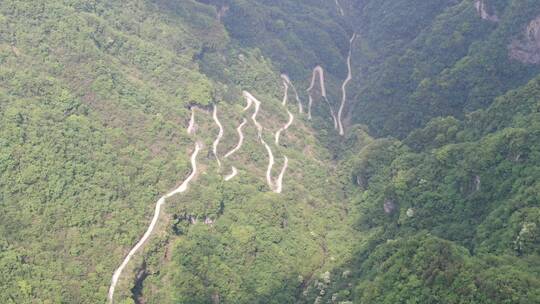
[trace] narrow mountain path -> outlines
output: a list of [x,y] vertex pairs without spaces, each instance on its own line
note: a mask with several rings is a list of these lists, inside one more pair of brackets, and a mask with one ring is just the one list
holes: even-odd
[[281,133],[289,128],[292,123],[293,123],[294,117],[294,116],[286,107],[288,99],[288,91],[290,80],[288,80],[288,77],[284,74],[282,74],[283,83],[285,88],[284,96],[283,99],[282,104],[285,108],[289,116],[289,118],[288,122],[275,133],[275,144],[279,146],[279,141]]
[[330,111],[334,124],[334,128],[338,130],[338,125],[337,118],[331,105],[327,98],[326,91],[325,83],[324,72],[323,68],[318,64],[313,70],[311,82],[309,87],[307,90],[309,98],[308,118],[311,119],[311,109],[313,101],[311,94],[312,89],[313,89],[315,84],[316,76],[318,73],[321,94],[326,103],[328,104]]
[[236,129],[239,136],[239,140],[236,146],[223,157],[227,158],[231,156],[237,151],[240,149],[243,144],[244,139],[244,135],[243,134],[242,129],[247,122],[247,121],[244,117],[243,120],[241,124],[239,125],[237,129]]
[[[294,115],[287,109],[288,91],[288,85],[290,82],[286,74],[281,74],[284,81],[285,87],[285,93],[282,104],[285,108],[289,116],[289,119],[287,123],[275,133],[275,143],[277,147],[279,144],[280,134],[291,126],[294,120]],[[274,187],[275,187],[274,192],[278,193],[282,192],[283,177],[288,166],[288,160],[287,156],[284,156],[284,163],[282,169],[275,182]]]
[[333,119],[334,127],[334,129],[338,129],[338,121],[332,106],[331,105],[327,97],[325,96],[324,95],[324,99],[327,104],[329,107],[332,119]]
[[267,183],[270,188],[273,192],[279,193],[278,190],[281,192],[281,182],[280,180],[277,186],[272,179],[271,171],[275,163],[274,156],[271,147],[267,144],[262,135],[263,129],[262,125],[256,120],[257,116],[260,109],[261,102],[254,97],[250,92],[244,91],[243,96],[248,100],[248,104],[255,104],[255,110],[251,118],[257,129],[259,139],[267,151],[269,159],[268,166],[266,172],[266,177]]
[[267,151],[269,158],[269,162],[266,173],[266,179],[270,189],[274,190],[274,184],[271,177],[271,171],[274,164],[274,156],[270,147],[265,141],[262,135],[263,128],[261,124],[257,120],[256,118],[260,109],[261,102],[254,97],[250,92],[244,91],[243,94],[247,101],[248,99],[248,105],[253,103],[255,106],[255,110],[251,118],[257,129],[259,139],[264,146]]
[[217,105],[214,104],[213,109],[213,118],[215,122],[219,128],[219,132],[217,137],[215,141],[213,143],[213,153],[215,157],[218,164],[218,167],[221,168],[221,162],[217,153],[217,149],[224,132],[223,127],[218,118],[217,113]]
[[344,16],[344,11],[340,3],[339,4],[339,0],[335,0],[336,6],[341,16]]
[[150,236],[156,225],[160,215],[162,207],[167,199],[176,194],[181,193],[186,191],[191,180],[195,177],[197,170],[197,164],[196,159],[199,152],[202,148],[202,143],[196,142],[195,149],[191,156],[191,161],[192,171],[191,173],[178,188],[161,197],[157,202],[152,220],[147,230],[143,236],[129,252],[119,267],[115,271],[112,277],[111,284],[109,289],[108,298],[109,302],[113,303],[115,289],[123,270],[137,251],[138,251]]
[[342,116],[343,110],[345,106],[347,97],[346,94],[346,87],[352,78],[351,59],[353,43],[356,37],[356,33],[354,33],[351,38],[350,41],[350,46],[348,55],[347,60],[348,74],[344,82],[343,83],[341,88],[342,92],[342,98],[338,113],[338,119],[337,119],[339,127],[339,133],[342,137],[344,134],[344,130],[342,120]]
[[[320,67],[318,66],[316,67],[315,67],[312,73],[312,76],[310,85],[306,91],[307,91],[309,100],[308,105],[308,119],[311,120],[312,118],[312,114],[311,112],[313,100],[311,93],[311,91],[314,87],[316,78],[316,74]],[[323,88],[321,88],[321,95],[323,91]]]
[[263,128],[257,120],[256,118],[260,109],[260,101],[259,101],[250,93],[246,91],[243,91],[243,97],[247,100],[248,106],[243,110],[247,110],[251,104],[255,104],[255,110],[251,117],[251,118],[257,129],[259,139],[262,139],[262,134]]
[[194,107],[191,107],[191,115],[189,123],[187,130],[188,135],[192,135],[194,133],[195,129],[195,112]]
[[490,21],[495,22],[499,22],[499,17],[495,14],[491,15],[487,10],[487,5],[485,1],[486,0],[475,0],[474,5],[477,12],[481,19]]
[[292,124],[294,119],[294,115],[287,109],[286,110],[289,116],[289,118],[288,122],[275,133],[275,144],[278,145],[279,145],[279,141],[281,133],[287,130]]
[[223,178],[225,179],[223,180],[228,181],[235,177],[238,173],[238,171],[236,167],[232,166],[232,169],[231,167],[232,172],[228,175]]
[[281,74],[281,77],[283,81],[284,89],[284,96],[282,101],[282,105],[285,106],[286,106],[288,100],[288,96],[289,82],[283,77],[288,77],[284,74]]
[[326,96],[326,92],[324,76],[324,72],[323,68],[319,65],[313,69],[311,82],[310,85],[307,90],[308,94],[314,87],[316,78],[316,75],[319,75],[319,80],[321,92],[322,97]]
[[287,89],[286,90],[286,96],[288,96],[288,87],[290,87],[292,88],[295,95],[295,98],[297,102],[298,106],[298,110],[301,115],[303,112],[303,107],[297,91],[294,85],[291,81],[287,74],[281,74],[281,77]]
[[[254,99],[255,98],[248,93],[250,92],[244,91],[243,90],[243,95],[246,100],[247,105],[243,108],[243,112],[247,111],[252,105],[253,103],[252,97]],[[250,95],[251,97],[251,98],[246,97],[246,93]]]
[[281,171],[276,181],[275,187],[275,191],[273,192],[280,193],[282,192],[283,185],[282,187],[283,182],[283,178],[286,171],[288,167],[288,159],[285,155],[284,157],[284,163]]
[[265,147],[269,156],[269,162],[266,173],[266,179],[269,186],[272,191],[274,191],[275,187],[275,185],[272,179],[271,173],[273,166],[275,162],[273,154],[271,149],[269,145],[261,138],[261,141]]

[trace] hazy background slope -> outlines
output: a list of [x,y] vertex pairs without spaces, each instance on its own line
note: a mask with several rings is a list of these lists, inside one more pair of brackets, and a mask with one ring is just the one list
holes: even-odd
[[[490,105],[496,97],[527,82],[539,72],[538,63],[530,60],[539,50],[531,46],[527,51],[529,56],[516,56],[514,49],[521,44],[536,44],[538,37],[527,28],[540,12],[540,7],[537,1],[433,1],[423,3],[404,1],[357,1],[358,13],[355,24],[360,37],[354,59],[358,72],[358,93],[350,115],[353,121],[367,123],[374,134],[404,137],[414,128],[425,125],[432,117],[451,115],[461,119],[468,112]],[[483,19],[475,7],[476,2],[484,5],[490,14],[497,16],[497,21]]]

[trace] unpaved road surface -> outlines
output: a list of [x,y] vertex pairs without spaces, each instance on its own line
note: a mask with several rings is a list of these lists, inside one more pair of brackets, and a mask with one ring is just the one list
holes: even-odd
[[217,113],[217,105],[214,105],[213,110],[213,118],[215,122],[219,128],[219,132],[217,137],[215,141],[213,143],[213,153],[217,161],[219,169],[221,166],[221,162],[219,158],[217,153],[217,149],[224,132],[223,127],[218,118]]
[[342,120],[342,116],[343,110],[345,106],[347,97],[346,94],[346,87],[352,78],[351,61],[352,49],[353,43],[356,37],[356,33],[354,33],[351,38],[350,41],[350,46],[347,61],[348,70],[348,74],[347,77],[343,83],[341,88],[342,90],[342,98],[340,107],[338,113],[337,121],[338,121],[339,129],[339,133],[342,137],[344,134],[344,130]]
[[178,188],[163,196],[157,201],[153,217],[151,222],[143,236],[137,243],[129,252],[121,264],[116,270],[113,275],[108,295],[109,302],[113,304],[114,292],[117,284],[122,272],[136,252],[138,251],[150,236],[154,229],[156,225],[160,215],[162,206],[163,206],[167,198],[179,193],[185,192],[191,180],[195,177],[197,169],[197,165],[196,160],[198,154],[202,147],[202,144],[196,143],[195,149],[191,156],[191,161],[192,171],[191,173]]
[[240,149],[243,144],[244,138],[244,136],[242,130],[243,126],[247,123],[247,120],[244,118],[242,123],[241,123],[237,129],[237,132],[239,136],[239,140],[236,146],[237,147],[235,147],[225,155],[225,158],[227,158],[231,156],[237,151]]

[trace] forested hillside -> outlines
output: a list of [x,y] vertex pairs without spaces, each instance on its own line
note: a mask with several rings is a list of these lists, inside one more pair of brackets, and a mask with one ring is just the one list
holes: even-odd
[[333,298],[361,303],[540,303],[539,219],[540,205],[540,146],[540,77],[525,85],[498,98],[489,109],[472,113],[462,122],[450,117],[432,120],[425,128],[414,131],[403,141],[379,139],[358,150],[347,165],[353,167],[353,178],[361,191],[352,201],[360,211],[356,224],[357,233],[370,233],[368,244],[358,244],[354,258],[331,272],[332,282],[312,287],[326,292],[322,301]]
[[3,0],[0,5],[0,303],[342,303],[540,303],[540,3],[532,0],[276,0],[94,0]]
[[[535,46],[538,40],[535,30],[527,30],[527,26],[538,16],[540,5],[539,1],[527,1],[467,0],[463,1],[447,0],[423,2],[412,0],[392,1],[358,1],[359,14],[355,22],[362,40],[355,53],[356,65],[360,69],[356,102],[351,112],[351,119],[356,122],[368,124],[374,134],[404,137],[415,128],[423,126],[434,117],[450,115],[460,119],[468,112],[488,106],[499,96],[526,83],[539,72],[538,62],[525,61],[533,55],[515,56],[515,49],[530,38]],[[498,17],[489,18],[477,10],[479,6]],[[539,51],[533,47],[529,52],[534,53]]]

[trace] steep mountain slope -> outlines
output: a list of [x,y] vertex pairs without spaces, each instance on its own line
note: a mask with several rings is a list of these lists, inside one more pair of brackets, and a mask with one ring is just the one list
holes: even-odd
[[[356,29],[360,37],[353,61],[358,72],[356,102],[350,113],[350,120],[368,124],[373,134],[404,137],[413,129],[424,125],[433,117],[452,115],[460,119],[468,112],[490,105],[496,97],[527,82],[539,72],[539,66],[531,63],[537,50],[535,46],[534,23],[530,24],[540,13],[540,4],[536,1],[453,1],[449,0],[431,1],[421,4],[416,1],[403,0],[399,1],[360,1]],[[486,18],[475,3],[481,3],[483,8],[493,12],[498,16],[496,21]]]
[[[337,218],[344,217],[344,205],[336,204],[339,193],[325,188],[335,182],[330,155],[314,135],[316,133],[297,112],[297,105],[282,105],[283,89],[279,73],[253,49],[242,49],[228,43],[228,36],[212,7],[189,1],[82,2],[41,1],[32,4],[22,1],[1,2],[1,300],[4,303],[38,302],[105,303],[112,275],[152,222],[157,200],[194,172],[189,157],[195,155],[198,166],[188,190],[162,201],[153,228],[118,272],[113,298],[121,302],[133,297],[161,303],[161,295],[147,299],[137,286],[134,273],[144,266],[155,271],[148,279],[150,283],[161,278],[157,264],[165,263],[170,253],[174,256],[172,281],[159,283],[184,287],[164,295],[188,299],[196,280],[183,281],[188,275],[173,275],[190,252],[214,250],[212,243],[182,249],[194,240],[212,236],[224,243],[238,239],[251,243],[256,237],[258,257],[246,251],[244,245],[230,249],[231,259],[220,262],[239,273],[251,273],[253,282],[268,282],[268,289],[257,292],[238,286],[238,291],[220,283],[226,273],[219,273],[215,283],[224,299],[242,299],[241,292],[251,295],[250,301],[270,295],[284,280],[278,275],[303,275],[308,282],[313,271],[348,253],[346,220],[331,229],[326,229]],[[238,141],[235,129],[245,116],[249,121],[245,128],[245,143],[231,158],[223,157]],[[248,90],[260,100],[260,113],[241,112],[245,101],[241,90]],[[218,104],[216,115],[223,127],[223,139],[216,141],[219,132],[209,104]],[[275,133],[291,120],[287,112],[295,113],[295,119],[286,131],[281,132],[279,145],[274,144]],[[254,273],[237,259],[244,255],[264,271]],[[200,56],[215,55],[215,67],[197,65]],[[191,135],[186,131],[193,108],[196,122]],[[204,300],[209,279],[197,296]],[[193,154],[195,142],[202,142],[198,155]],[[253,223],[254,213],[260,212],[261,223]],[[224,179],[235,166],[238,175]],[[276,264],[282,262],[288,265],[277,273]],[[210,222],[215,228],[200,234]],[[256,120],[264,128],[258,136]],[[276,164],[268,166],[271,152]],[[191,262],[190,267],[211,267]],[[217,166],[216,157],[220,157],[221,169]]]
[[314,283],[312,299],[316,298],[320,289],[324,289],[326,294],[319,302],[334,299],[341,301],[351,300],[355,303],[390,303],[410,301],[424,303],[539,303],[540,243],[539,235],[540,163],[538,146],[540,133],[540,77],[528,84],[497,99],[494,105],[486,110],[474,112],[462,122],[452,118],[443,118],[431,121],[426,128],[415,131],[403,142],[383,140],[375,140],[353,155],[355,166],[353,175],[360,189],[355,202],[361,211],[357,224],[358,232],[372,235],[367,244],[358,244],[356,258],[331,272],[332,281],[320,286]]
[[538,2],[513,0],[361,1],[232,0],[34,1],[5,0],[0,5],[0,303],[516,303],[540,303],[539,159],[540,103]]
[[[1,194],[2,282],[1,301],[5,303],[27,303],[32,301],[82,303],[103,303],[111,275],[120,258],[144,229],[156,198],[189,172],[189,151],[194,145],[178,126],[183,124],[189,113],[185,106],[192,101],[208,102],[212,99],[210,82],[197,69],[191,58],[200,46],[189,29],[180,25],[177,20],[168,20],[153,7],[142,3],[101,3],[40,1],[31,3],[22,1],[3,1],[0,5],[1,23],[1,131],[2,145]],[[159,20],[161,28],[153,25]]]
[[[344,16],[331,1],[314,1],[304,2],[282,0],[278,2],[217,0],[207,2],[222,10],[222,20],[232,39],[242,45],[259,48],[281,71],[290,75],[300,88],[307,88],[309,71],[320,64],[327,73],[328,98],[332,108],[337,110],[340,106],[339,87],[347,76],[347,52],[352,49],[353,80],[349,89],[352,102],[344,109],[346,127],[359,123],[369,125],[370,133],[380,136],[396,136],[402,138],[416,128],[421,127],[435,117],[450,115],[460,119],[468,112],[489,106],[497,96],[526,83],[540,71],[536,61],[538,51],[537,22],[540,7],[536,1],[498,1],[444,0],[419,3],[411,0],[387,1],[339,1],[339,6],[344,7]],[[326,118],[328,109],[316,109],[317,116]],[[354,32],[358,36],[350,49],[348,43]],[[314,124],[319,129],[329,126]]]

